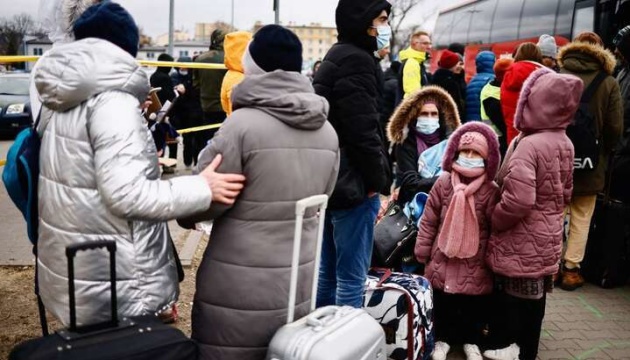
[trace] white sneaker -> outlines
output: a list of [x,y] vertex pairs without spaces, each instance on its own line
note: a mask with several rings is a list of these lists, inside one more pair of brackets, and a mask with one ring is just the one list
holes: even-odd
[[431,356],[432,360],[446,360],[450,347],[447,343],[439,341],[435,343],[435,347],[433,351]]
[[482,354],[487,358],[493,360],[518,360],[520,353],[520,349],[517,344],[513,343],[508,347],[502,349],[492,350],[487,350]]
[[463,349],[466,356],[467,360],[483,360],[480,350],[478,346],[473,344],[464,344]]

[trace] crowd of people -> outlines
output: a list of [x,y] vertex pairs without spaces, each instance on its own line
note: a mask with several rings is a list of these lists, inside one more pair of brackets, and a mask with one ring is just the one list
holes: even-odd
[[[114,1],[62,0],[54,17],[65,32],[34,67],[31,94],[34,113],[42,112],[38,130],[42,140],[38,198],[40,213],[37,271],[41,297],[46,308],[66,326],[69,321],[65,246],[90,240],[115,239],[118,247],[117,262],[118,313],[123,316],[172,313],[179,294],[177,258],[166,221],[174,219],[185,229],[212,219],[214,226],[197,273],[192,316],[192,337],[198,342],[201,359],[264,359],[271,336],[285,323],[296,200],[318,194],[330,195],[325,220],[317,299],[310,299],[311,280],[299,283],[296,316],[307,315],[310,303],[363,307],[363,294],[372,254],[374,226],[386,202],[409,203],[419,193],[429,194],[413,252],[398,269],[423,273],[433,286],[436,345],[431,358],[444,360],[453,345],[462,345],[468,359],[536,359],[547,296],[556,279],[561,289],[575,290],[584,284],[580,271],[597,194],[604,189],[607,170],[613,174],[610,196],[629,202],[627,186],[630,156],[630,26],[615,38],[615,55],[605,48],[599,35],[585,31],[560,50],[551,36],[542,35],[538,43],[523,43],[511,54],[499,55],[484,50],[476,56],[477,74],[466,84],[464,70],[465,45],[453,44],[440,55],[437,72],[431,74],[425,65],[432,47],[430,33],[418,31],[384,74],[379,63],[389,53],[391,4],[385,0],[340,0],[335,13],[339,40],[316,67],[312,80],[302,74],[302,45],[296,35],[279,25],[266,25],[255,33],[213,31],[210,50],[194,59],[180,58],[179,62],[225,63],[228,71],[161,67],[150,78],[135,61],[139,39],[138,27],[129,13]],[[170,145],[169,156],[176,156],[177,145],[154,140],[141,113],[151,87],[157,88],[160,101],[174,103],[168,118],[175,128],[224,123],[219,130],[184,135],[184,163],[194,174],[161,180],[158,159]],[[79,325],[107,319],[108,313],[107,257],[97,252],[77,257],[77,318]],[[575,171],[575,145],[566,133],[589,85],[600,76],[601,82],[586,105],[597,128],[600,155],[593,171]],[[312,278],[318,213],[309,211],[304,222],[304,244],[300,258],[300,279]],[[565,252],[563,240],[567,212],[570,216]],[[160,61],[175,60],[163,54]]]

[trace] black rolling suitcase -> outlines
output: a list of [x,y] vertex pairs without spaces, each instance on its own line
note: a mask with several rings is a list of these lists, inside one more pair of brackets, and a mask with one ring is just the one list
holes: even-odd
[[[611,172],[609,171],[606,184],[605,193],[598,195],[594,214],[591,223],[584,260],[581,265],[581,271],[586,280],[605,288],[612,288],[626,284],[630,278],[630,206],[610,197],[610,180]],[[614,166],[612,161],[609,170]]]
[[[98,241],[87,243],[72,245],[67,248],[70,304],[70,327],[50,335],[24,342],[15,347],[9,356],[9,360],[16,360],[27,359],[31,360],[48,359],[66,360],[75,359],[107,360],[112,359],[154,360],[163,359],[196,359],[198,350],[196,344],[177,329],[164,324],[155,316],[147,316],[118,319],[117,313],[115,257],[116,245],[115,241]],[[79,251],[99,249],[104,247],[109,251],[110,261],[111,293],[111,307],[112,315],[111,320],[104,323],[77,327],[74,290],[74,258]]]

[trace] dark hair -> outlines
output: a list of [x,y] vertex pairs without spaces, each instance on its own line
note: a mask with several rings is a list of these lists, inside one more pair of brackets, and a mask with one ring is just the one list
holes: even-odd
[[321,65],[322,61],[320,60],[318,60],[313,64],[312,69],[315,70],[315,68],[319,65]]
[[517,49],[514,59],[515,62],[527,60],[530,61],[534,61],[540,63],[542,62],[542,53],[539,47],[535,43],[529,42],[525,42],[520,45]]

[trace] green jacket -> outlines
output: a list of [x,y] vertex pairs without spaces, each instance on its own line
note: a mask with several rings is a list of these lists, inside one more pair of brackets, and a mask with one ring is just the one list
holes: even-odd
[[[220,97],[222,82],[227,70],[217,70],[195,69],[193,72],[193,85],[199,89],[200,95],[201,105],[204,112],[218,112],[223,111]],[[224,64],[224,52],[222,46],[220,49],[207,51],[196,58],[194,62],[203,63]]]
[[585,90],[599,72],[604,71],[609,75],[601,84],[589,104],[591,113],[595,116],[601,147],[599,163],[597,169],[591,172],[574,172],[574,180],[573,195],[581,196],[594,195],[604,190],[606,173],[609,157],[621,137],[623,129],[623,107],[619,85],[612,76],[616,63],[614,55],[609,51],[599,46],[580,42],[573,42],[562,48],[558,55],[561,72],[578,76],[584,83]]

